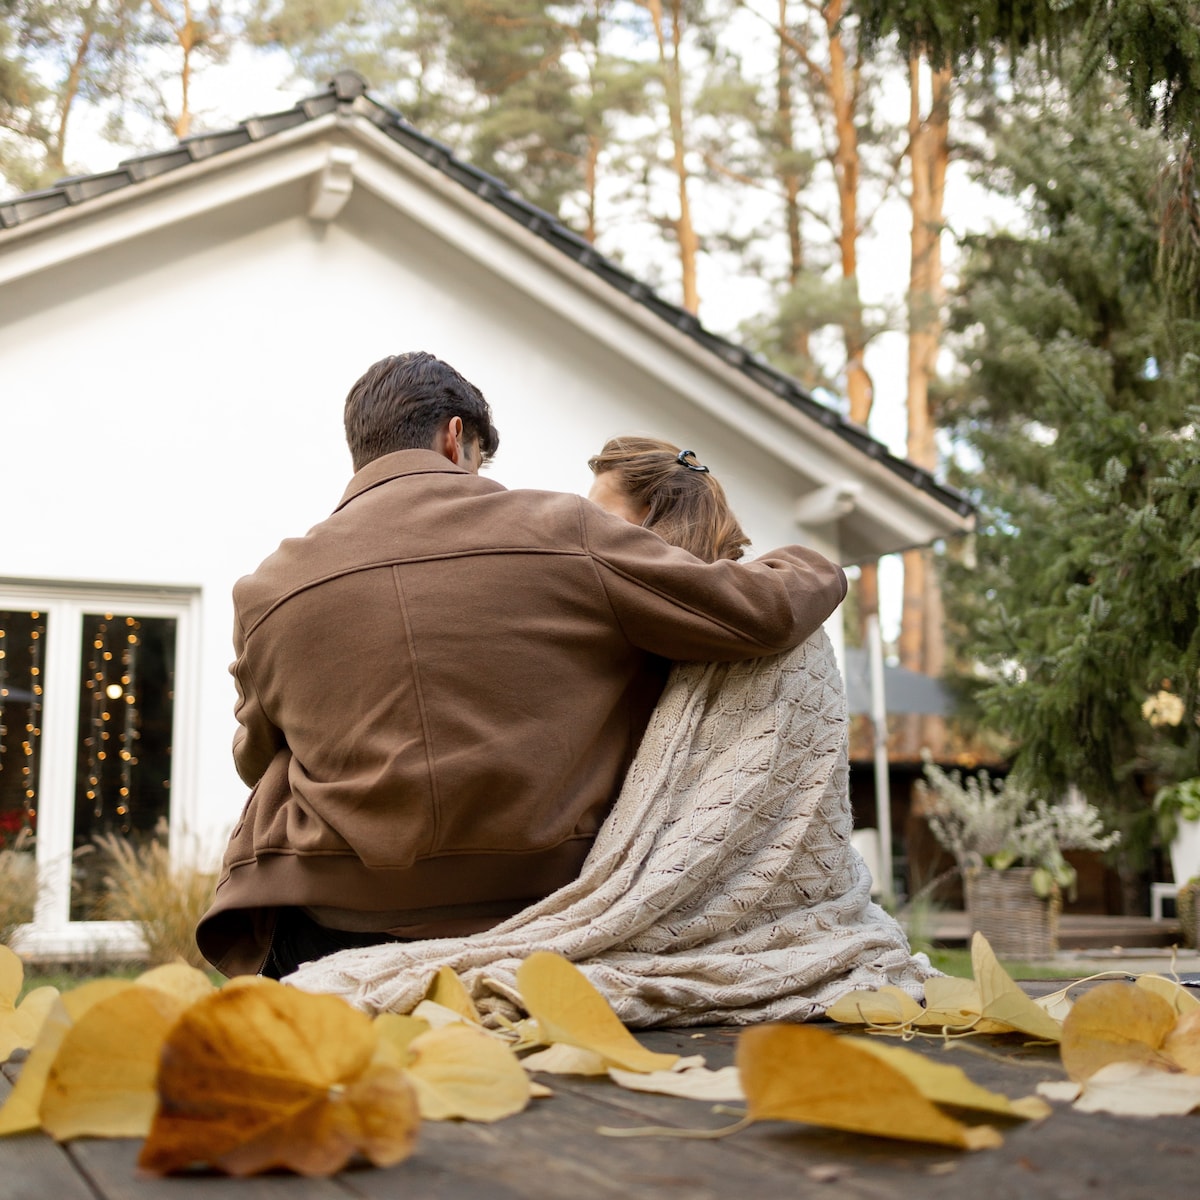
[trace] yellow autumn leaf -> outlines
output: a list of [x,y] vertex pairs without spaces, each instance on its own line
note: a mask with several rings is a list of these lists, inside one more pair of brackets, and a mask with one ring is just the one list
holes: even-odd
[[482,1024],[482,1020],[466,988],[456,973],[449,966],[442,966],[434,977],[426,994],[426,1000],[452,1010],[468,1021],[477,1024]]
[[977,1085],[959,1068],[949,1063],[942,1063],[915,1052],[862,1039],[855,1044],[886,1063],[914,1084],[925,1098],[939,1105],[965,1109],[1016,1119],[1040,1119],[1050,1114],[1049,1106],[1034,1096],[1023,1097],[1015,1101]]
[[53,1002],[30,1053],[7,1100],[0,1109],[0,1135],[31,1131],[40,1127],[40,1111],[46,1082],[62,1042],[74,1022],[79,1019],[94,1005],[134,985],[131,980],[100,979],[91,981],[58,996]]
[[429,999],[423,999],[417,1004],[409,1015],[424,1022],[432,1028],[440,1028],[448,1025],[470,1023],[468,1019],[456,1010]]
[[713,1071],[705,1066],[694,1066],[684,1070],[660,1071],[641,1073],[609,1068],[606,1073],[619,1086],[632,1091],[667,1095],[712,1102],[744,1101],[738,1070],[734,1065]]
[[1166,1115],[1185,1115],[1200,1107],[1200,1077],[1168,1073],[1142,1062],[1114,1061],[1096,1071],[1085,1083],[1073,1108],[1085,1112],[1103,1112],[1116,1115],[1147,1117]]
[[142,973],[134,981],[138,986],[151,987],[175,996],[188,1004],[203,998],[217,989],[206,973],[181,961],[156,966]]
[[1033,1002],[1053,1019],[1061,1024],[1073,1006],[1074,1002],[1070,995],[1070,985],[1049,994],[1033,998]]
[[915,1028],[954,1032],[989,1033],[1007,1032],[1009,1027],[982,1017],[982,1000],[978,986],[974,980],[950,976],[933,977],[925,983],[925,1008],[913,1024]]
[[1164,1039],[1160,1049],[1178,1068],[1190,1075],[1200,1075],[1200,1010],[1192,1010],[1178,1017],[1174,1026]]
[[538,1023],[542,1037],[549,1043],[560,1042],[597,1052],[611,1065],[633,1071],[651,1071],[671,1068],[680,1056],[652,1052],[642,1047],[620,1021],[606,999],[595,988],[581,971],[561,955],[539,950],[524,961],[517,973],[517,985],[525,1008]]
[[429,1031],[431,1027],[425,1020],[413,1016],[393,1013],[381,1013],[374,1020],[376,1032],[380,1040],[399,1053],[398,1061],[402,1064],[407,1061],[408,1047],[416,1037]]
[[1083,1082],[1104,1066],[1114,1062],[1133,1062],[1168,1070],[1172,1067],[1160,1049],[1176,1022],[1176,1014],[1170,1003],[1159,994],[1125,983],[1112,982],[1099,985],[1080,996],[1064,1022],[1061,1049],[1063,1066],[1071,1079]]
[[875,990],[856,991],[841,997],[825,1011],[825,1017],[840,1023],[880,1026],[905,1026],[919,1019],[925,1011],[919,1003],[900,988],[890,985],[885,985]]
[[955,976],[946,975],[929,978],[924,985],[926,1010],[934,1010],[944,1013],[952,1013],[970,1018],[979,1017],[982,1013],[982,999],[978,984],[974,980]]
[[131,986],[94,1004],[67,1030],[49,1072],[40,1107],[41,1126],[59,1142],[81,1136],[114,1137],[144,1137],[149,1129],[158,1100],[155,1085],[160,1051],[170,1028],[188,1006],[183,999],[153,987]]
[[923,1096],[911,1080],[851,1039],[803,1025],[766,1025],[746,1029],[738,1040],[736,1059],[751,1121],[786,1120],[883,1137],[975,1149],[1001,1145],[1000,1135],[990,1126],[968,1126],[947,1115]]
[[256,975],[239,975],[228,978],[221,986],[221,990],[227,991],[242,988],[262,986],[272,987],[278,982],[268,976]]
[[519,1060],[526,1071],[585,1076],[601,1076],[608,1072],[608,1065],[602,1054],[563,1043],[556,1043],[546,1048],[524,1056]]
[[1058,1042],[1062,1035],[1062,1026],[1056,1019],[1026,996],[999,963],[990,945],[982,934],[977,932],[972,936],[971,951],[973,974],[980,991],[983,1017],[1015,1032],[1020,1032],[1041,1040]]
[[409,1043],[406,1071],[415,1090],[422,1118],[432,1120],[462,1119],[483,1122],[493,1122],[523,1110],[529,1102],[531,1090],[527,1074],[509,1048],[481,1030],[465,1025],[451,1025],[421,1034]]
[[42,987],[34,989],[18,1005],[17,1000],[24,982],[24,967],[19,957],[7,946],[0,944],[0,1062],[5,1061],[17,1050],[26,1050],[32,1047],[43,1022],[59,992],[55,987]]
[[227,987],[191,1005],[172,1028],[163,1047],[158,1078],[159,1108],[139,1159],[139,1166],[160,1175],[203,1163],[240,1176],[280,1167],[313,1176],[334,1174],[358,1151],[377,1165],[391,1165],[411,1153],[419,1121],[413,1090],[400,1067],[376,1054],[380,1039],[372,1020],[338,997],[308,994],[270,981],[254,986]]
[[0,1062],[7,1061],[17,1050],[28,1050],[33,1046],[44,1022],[59,993],[57,987],[45,986],[34,989],[27,994],[19,1005],[7,1011],[0,1009]]
[[1160,995],[1170,1003],[1175,1012],[1180,1015],[1191,1012],[1200,1011],[1200,999],[1190,990],[1163,976],[1151,974],[1142,974],[1137,977],[1136,985],[1145,990]]
[[0,944],[0,1011],[13,1009],[24,981],[24,966],[18,955],[7,945]]

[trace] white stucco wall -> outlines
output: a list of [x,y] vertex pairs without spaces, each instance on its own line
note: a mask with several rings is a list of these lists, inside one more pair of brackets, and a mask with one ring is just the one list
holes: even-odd
[[[720,476],[758,549],[805,538],[790,519],[795,482],[786,468],[692,404],[684,388],[673,389],[595,343],[586,330],[475,264],[360,188],[336,224],[320,227],[274,200],[214,213],[41,273],[0,302],[0,393],[5,433],[5,491],[26,524],[6,529],[0,578],[195,588],[195,688],[186,707],[194,754],[185,755],[173,784],[175,812],[217,852],[246,797],[229,759],[234,691],[229,676],[232,583],[288,537],[322,519],[337,501],[351,472],[340,424],[344,394],[363,369],[387,353],[426,348],[454,364],[489,396],[503,442],[490,474],[507,485],[587,491],[586,459],[613,433],[655,433],[691,447]],[[810,542],[836,557],[837,547],[812,535]]]

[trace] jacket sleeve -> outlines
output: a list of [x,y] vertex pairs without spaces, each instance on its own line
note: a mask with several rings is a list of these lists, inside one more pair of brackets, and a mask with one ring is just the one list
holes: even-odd
[[235,615],[234,632],[235,661],[229,666],[238,692],[235,714],[238,723],[233,742],[233,756],[236,769],[242,781],[252,788],[258,783],[277,752],[287,744],[284,734],[267,716],[260,700],[247,659],[244,636],[239,615]]
[[731,661],[780,653],[806,641],[838,607],[846,595],[847,583],[843,569],[813,550],[796,545],[775,549],[749,562],[720,561],[709,564],[665,542],[654,533],[611,516],[582,500],[585,542],[616,617],[631,644],[677,661]]

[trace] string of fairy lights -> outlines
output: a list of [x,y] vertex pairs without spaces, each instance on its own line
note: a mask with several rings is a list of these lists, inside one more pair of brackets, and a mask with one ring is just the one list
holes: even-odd
[[[41,734],[41,716],[43,704],[42,666],[45,628],[45,623],[39,611],[31,611],[29,615],[28,647],[28,696],[24,727],[20,730],[22,755],[20,760],[18,790],[22,804],[25,825],[31,831],[35,828],[37,811],[39,750]],[[7,715],[15,682],[10,686],[15,674],[10,661],[11,646],[9,636],[10,614],[5,614],[5,620],[0,625],[0,770],[10,770],[8,740],[10,732]]]
[[[89,694],[88,733],[83,740],[87,754],[86,777],[86,799],[92,803],[93,816],[100,821],[111,809],[123,834],[131,831],[133,795],[133,770],[138,764],[137,743],[140,738],[135,682],[141,625],[135,617],[114,618],[113,613],[105,613],[98,623],[91,644],[85,686]],[[111,762],[119,762],[115,797],[110,795]]]

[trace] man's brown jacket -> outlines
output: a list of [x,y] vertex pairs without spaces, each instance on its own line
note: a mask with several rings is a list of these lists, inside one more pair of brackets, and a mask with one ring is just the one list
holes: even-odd
[[301,906],[331,926],[426,938],[481,930],[574,879],[617,793],[662,686],[668,660],[726,661],[775,654],[806,640],[843,600],[847,584],[841,568],[800,546],[775,550],[749,563],[703,562],[574,495],[516,490],[467,472],[432,451],[412,450],[380,457],[355,475],[334,514],[301,538],[287,540],[258,570],[235,585],[236,767],[252,792],[229,842],[215,900],[196,934],[205,956],[226,974],[255,972],[263,963],[277,906]]

